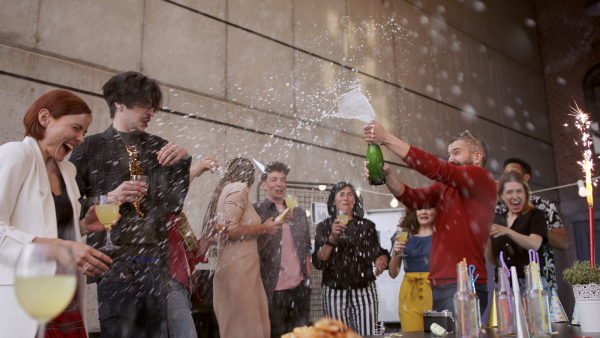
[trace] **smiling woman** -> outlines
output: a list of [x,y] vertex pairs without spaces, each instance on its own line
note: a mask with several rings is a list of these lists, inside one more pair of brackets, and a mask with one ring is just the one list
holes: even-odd
[[[390,257],[388,251],[380,246],[377,231],[374,223],[364,217],[363,204],[354,187],[346,182],[338,182],[332,189],[327,202],[327,207],[330,217],[317,225],[315,239],[315,247],[312,259],[315,268],[323,271],[322,283],[323,307],[326,316],[340,320],[362,335],[368,335],[372,334],[374,326],[378,321],[378,299],[375,280],[386,268]],[[347,216],[347,221],[338,217],[340,212]]]
[[27,137],[21,142],[12,142],[0,146],[0,184],[3,188],[0,192],[0,249],[0,297],[3,301],[3,306],[0,310],[0,336],[33,336],[37,325],[19,306],[15,297],[13,273],[19,252],[25,244],[32,242],[51,242],[69,248],[74,255],[79,273],[77,295],[62,314],[47,324],[47,335],[59,333],[76,337],[85,337],[86,333],[83,325],[85,282],[84,275],[94,276],[108,270],[109,257],[81,242],[81,235],[91,232],[104,230],[92,207],[83,220],[79,220],[80,205],[78,201],[79,193],[75,179],[76,170],[72,164],[64,159],[76,147],[83,143],[83,137],[91,121],[91,110],[81,98],[65,90],[54,90],[43,95],[29,108],[23,120]]
[[436,209],[430,209],[408,210],[397,228],[408,231],[411,235],[407,241],[396,238],[401,231],[399,231],[392,237],[392,256],[389,265],[389,271],[390,277],[394,278],[398,276],[401,265],[404,266],[405,273],[400,290],[398,301],[398,312],[403,332],[424,330],[423,313],[428,310],[432,310],[432,292],[429,279],[429,261],[434,222],[436,215]]
[[91,111],[87,104],[80,98],[72,93],[65,90],[53,90],[43,95],[35,101],[25,114],[23,121],[26,129],[26,136],[30,136],[38,140],[43,139],[48,125],[46,121],[42,121],[38,115],[44,111],[51,117],[57,120],[64,116],[71,115],[87,115],[91,120]]
[[528,250],[532,249],[542,253],[541,245],[547,242],[547,233],[546,220],[543,211],[534,207],[530,201],[530,190],[527,182],[519,172],[508,172],[499,180],[498,195],[507,207],[507,212],[503,214],[498,214],[494,220],[486,250],[486,254],[489,260],[497,266],[502,266],[499,257],[502,251],[507,267],[516,266],[519,278],[524,278],[524,267],[529,264]]

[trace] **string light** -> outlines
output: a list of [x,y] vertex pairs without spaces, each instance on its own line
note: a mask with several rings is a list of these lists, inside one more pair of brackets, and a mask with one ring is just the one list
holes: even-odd
[[580,197],[585,197],[588,195],[588,191],[583,180],[578,180],[577,182],[578,188],[579,186],[578,193]]

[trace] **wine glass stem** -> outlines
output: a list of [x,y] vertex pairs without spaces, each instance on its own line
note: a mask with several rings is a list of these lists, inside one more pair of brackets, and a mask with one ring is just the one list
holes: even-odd
[[45,330],[46,324],[44,323],[42,324],[38,324],[38,329],[36,337],[39,338],[44,338],[45,334]]
[[110,228],[107,228],[106,233],[106,245],[108,245],[112,246],[113,244],[111,240],[110,233]]

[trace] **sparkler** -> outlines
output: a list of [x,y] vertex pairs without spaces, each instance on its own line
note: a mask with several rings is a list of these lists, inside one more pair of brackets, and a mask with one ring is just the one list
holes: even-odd
[[[581,110],[575,102],[575,107],[571,107],[573,112],[571,115],[575,117],[575,125],[580,131],[582,135],[581,142],[585,149],[583,153],[583,160],[578,162],[585,174],[585,186],[587,191],[588,215],[589,227],[590,261],[591,267],[595,268],[595,251],[594,228],[593,191],[591,170],[593,170],[593,161],[591,148],[593,144],[593,139],[590,132],[591,128],[591,122],[589,119],[589,115]],[[577,145],[580,142],[576,142]]]

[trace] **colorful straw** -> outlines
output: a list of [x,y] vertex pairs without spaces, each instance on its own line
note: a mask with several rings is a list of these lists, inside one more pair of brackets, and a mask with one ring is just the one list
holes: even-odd
[[547,327],[545,326],[550,324],[546,322],[548,316],[545,315],[546,308],[544,306],[542,296],[542,286],[539,268],[539,253],[532,249],[529,250],[530,266],[530,270],[532,274],[532,278],[534,279],[538,286],[538,292],[539,304],[543,322],[543,327]]
[[[512,275],[506,264],[504,260],[503,250],[500,253],[500,260],[504,273],[502,277],[507,288],[510,286],[508,278]],[[509,302],[509,305],[510,313],[514,313],[513,306],[512,302]]]

